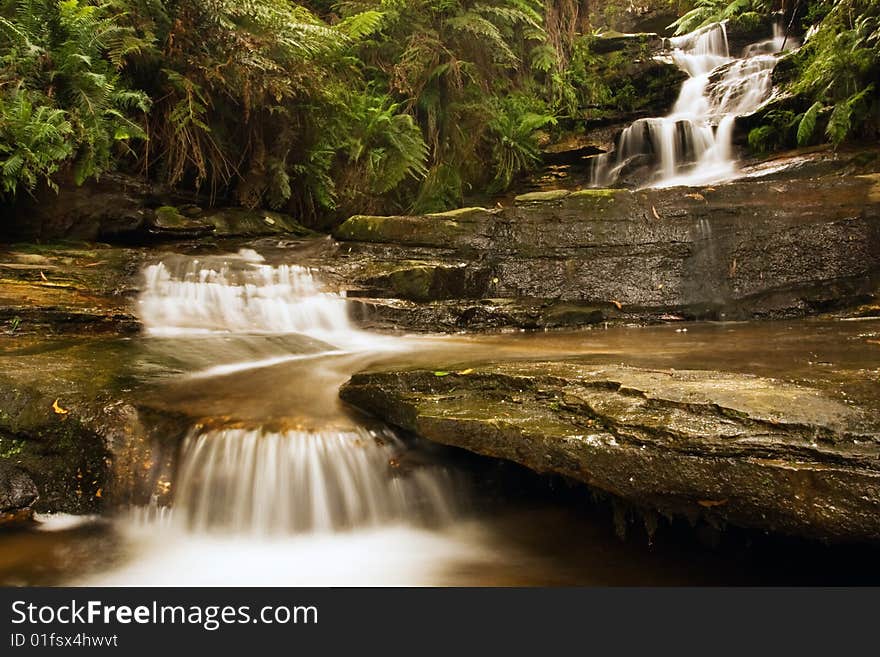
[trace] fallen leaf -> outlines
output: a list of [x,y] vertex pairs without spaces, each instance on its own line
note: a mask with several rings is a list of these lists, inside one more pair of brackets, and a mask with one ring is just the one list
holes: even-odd
[[699,201],[704,201],[706,200],[704,196],[702,194],[698,193],[688,193],[690,194],[685,194],[685,197],[692,198]]
[[612,303],[618,310],[622,310],[622,303],[616,300],[613,300],[609,303]]
[[737,262],[736,258],[734,258],[731,263],[730,267],[729,268],[729,277],[731,278],[735,276],[737,269]]
[[40,271],[40,277],[45,281],[49,281],[43,272],[44,271]]
[[435,371],[434,373],[433,371],[434,376],[439,377],[444,377],[450,375],[450,371]]
[[468,368],[464,370],[462,370],[457,372],[458,375],[465,375],[470,374],[475,370],[472,368]]
[[717,190],[713,187],[707,187],[702,191],[707,192],[713,192]]
[[698,500],[697,503],[701,506],[708,508],[714,507],[721,506],[727,503],[728,501],[726,498],[721,500]]
[[69,410],[62,408],[59,404],[57,398],[53,403],[52,408],[55,413],[61,415],[65,415],[69,413]]
[[661,218],[655,206],[652,205],[651,208],[653,214],[655,218],[655,219],[660,220]]
[[98,498],[102,498],[102,488],[98,488],[95,494],[95,497]]
[[876,344],[880,344],[880,340],[868,339],[866,341],[867,343]]
[[105,263],[106,262],[105,260],[101,260],[83,265],[84,268],[88,268],[98,266]]

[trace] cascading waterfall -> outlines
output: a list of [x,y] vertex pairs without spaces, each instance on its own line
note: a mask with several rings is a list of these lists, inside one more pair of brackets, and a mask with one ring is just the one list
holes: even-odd
[[740,58],[731,57],[724,23],[711,25],[686,35],[670,39],[673,60],[688,76],[669,116],[637,120],[623,131],[613,152],[597,157],[591,173],[591,186],[598,187],[616,185],[629,169],[649,164],[653,169],[647,186],[660,187],[707,184],[726,180],[735,176],[736,166],[732,143],[735,117],[754,111],[769,98],[772,88],[771,75],[785,40],[778,27],[773,38],[747,47]]
[[347,314],[344,298],[340,294],[322,291],[308,268],[295,265],[267,265],[256,252],[244,249],[235,255],[202,259],[177,257],[149,266],[145,271],[145,286],[140,299],[140,315],[149,334],[156,335],[179,335],[216,332],[239,333],[297,333],[322,337],[352,331]]
[[397,460],[405,446],[389,431],[379,432],[361,428],[315,432],[296,430],[278,432],[230,428],[196,433],[188,438],[178,478],[174,513],[188,529],[201,532],[226,531],[241,533],[271,534],[320,531],[335,531],[401,522],[433,524],[451,520],[453,507],[443,471],[423,467],[407,469]]
[[[404,468],[406,447],[392,432],[355,426],[349,418],[333,416],[331,408],[329,416],[305,429],[281,429],[241,425],[212,418],[210,429],[194,429],[183,444],[173,485],[174,508],[139,509],[136,514],[142,522],[163,524],[191,534],[254,536],[322,533],[403,523],[419,526],[442,523],[451,518],[454,498],[445,470],[425,464]],[[224,349],[230,340],[266,346],[274,356],[243,363],[220,364],[189,376],[229,376],[245,369],[258,369],[294,360],[330,358],[361,349],[375,350],[388,342],[355,329],[349,321],[344,295],[324,290],[309,268],[287,264],[272,266],[254,251],[243,250],[235,254],[200,258],[172,256],[145,269],[145,284],[139,303],[142,320],[149,334],[161,340],[171,336]],[[277,352],[280,346],[302,344],[283,336],[296,334],[313,337],[306,353]],[[200,363],[205,360],[204,348],[197,350]],[[217,334],[229,336],[218,344]],[[290,409],[299,414],[309,409]],[[229,357],[217,351],[216,358]]]

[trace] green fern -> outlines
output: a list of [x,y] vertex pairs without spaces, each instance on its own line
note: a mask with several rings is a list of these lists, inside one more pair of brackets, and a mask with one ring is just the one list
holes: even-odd
[[822,103],[816,102],[805,112],[799,122],[797,133],[797,142],[799,146],[806,146],[812,138],[815,131],[816,123],[818,115],[822,107]]

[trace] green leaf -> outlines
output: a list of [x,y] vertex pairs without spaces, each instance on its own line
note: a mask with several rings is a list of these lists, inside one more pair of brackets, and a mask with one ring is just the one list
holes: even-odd
[[852,106],[846,101],[841,101],[834,106],[826,131],[826,135],[831,139],[832,143],[836,146],[843,142],[846,138],[851,128],[851,120]]
[[811,139],[815,131],[816,123],[819,111],[823,108],[821,102],[815,102],[804,114],[800,120],[797,132],[797,144],[802,147],[807,145]]
[[451,372],[447,371],[436,371],[432,374],[437,377],[443,377],[447,376],[451,374]]

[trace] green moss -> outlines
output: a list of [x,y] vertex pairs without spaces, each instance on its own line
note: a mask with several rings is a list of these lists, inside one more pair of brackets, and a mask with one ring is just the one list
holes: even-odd
[[155,210],[155,218],[158,225],[168,228],[185,226],[189,220],[180,213],[176,207],[170,206],[161,206]]
[[0,457],[5,458],[10,458],[21,454],[25,445],[25,441],[18,439],[0,437]]
[[549,190],[523,194],[515,197],[515,202],[518,203],[545,202],[550,202],[564,199],[571,195],[570,190]]
[[432,217],[451,219],[463,219],[476,218],[482,215],[486,215],[490,214],[490,211],[481,207],[464,207],[443,212],[433,213],[428,214],[427,216]]
[[584,189],[571,193],[571,198],[594,198],[611,199],[620,197],[628,194],[627,190],[619,189]]

